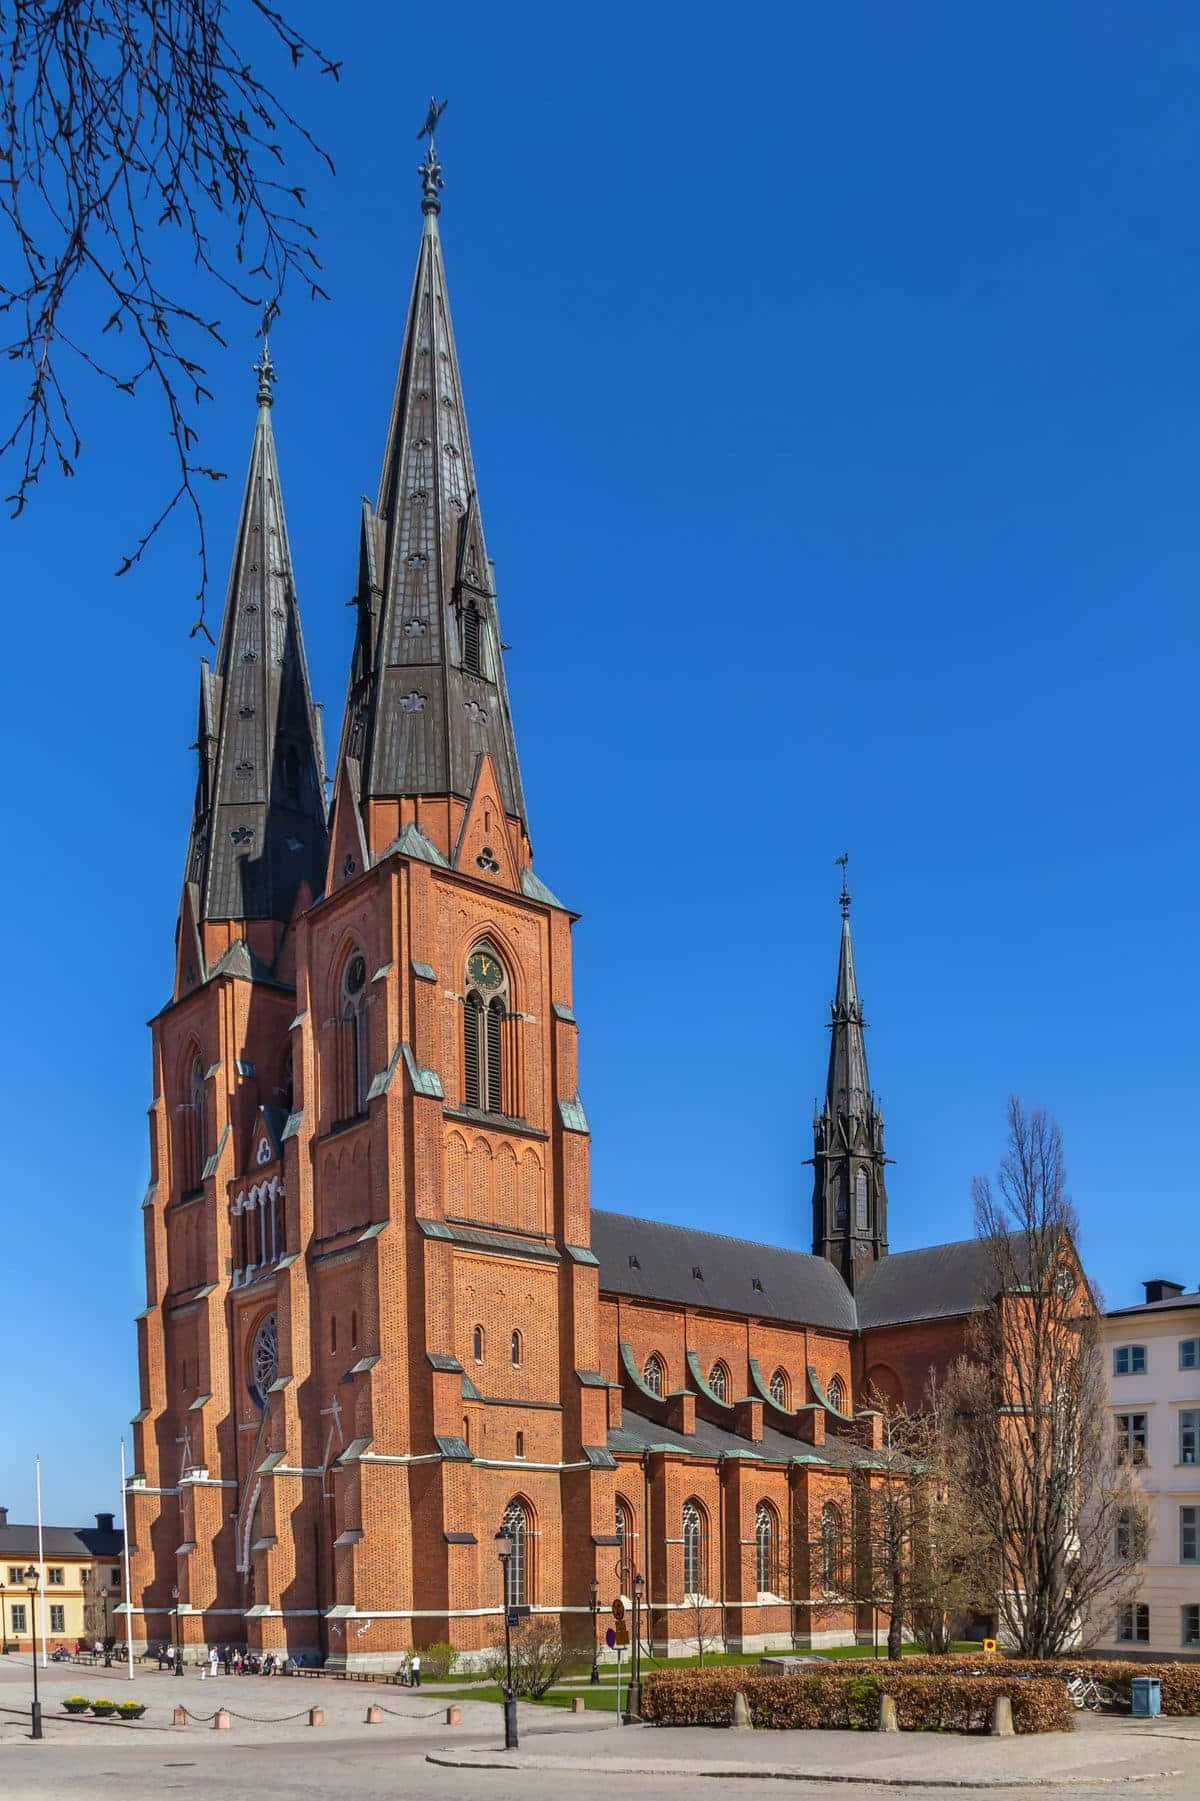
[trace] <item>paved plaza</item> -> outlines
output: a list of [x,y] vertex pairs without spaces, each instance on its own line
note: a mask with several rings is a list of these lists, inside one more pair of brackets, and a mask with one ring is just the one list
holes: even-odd
[[[885,1796],[936,1797],[964,1788],[996,1797],[1126,1794],[1140,1801],[1191,1801],[1198,1789],[1200,1721],[1081,1718],[1077,1732],[1003,1741],[927,1734],[749,1733],[617,1726],[610,1715],[521,1706],[519,1752],[504,1753],[499,1709],[493,1704],[463,1699],[461,1726],[445,1725],[446,1701],[430,1692],[330,1680],[173,1676],[140,1665],[131,1686],[121,1668],[51,1667],[39,1675],[46,1712],[46,1739],[37,1745],[28,1738],[29,1659],[0,1661],[0,1791],[7,1801],[41,1801],[62,1796],[150,1801],[166,1792],[231,1801],[280,1794],[292,1800],[394,1801],[397,1796],[461,1801],[535,1801],[569,1794],[573,1801],[610,1801],[617,1795],[677,1797],[729,1793],[747,1801],[784,1792],[807,1800],[836,1792],[873,1801]],[[137,1728],[59,1717],[60,1700],[72,1693],[120,1698],[131,1693],[149,1707]],[[219,1706],[234,1715],[230,1732],[214,1731],[210,1718]],[[385,1708],[382,1725],[367,1727],[363,1718],[371,1702]],[[306,1725],[307,1710],[316,1704],[326,1712],[323,1729]],[[189,1708],[190,1724],[172,1728],[172,1711],[180,1703]]]

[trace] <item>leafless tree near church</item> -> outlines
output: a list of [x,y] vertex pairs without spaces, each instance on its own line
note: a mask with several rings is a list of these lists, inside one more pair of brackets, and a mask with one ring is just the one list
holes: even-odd
[[330,160],[271,85],[270,62],[310,63],[334,78],[339,70],[267,0],[4,0],[0,7],[0,218],[4,234],[0,303],[9,385],[0,399],[0,453],[15,471],[8,502],[17,516],[48,469],[72,476],[85,449],[76,422],[87,371],[131,398],[157,396],[173,451],[165,505],[121,562],[120,574],[136,563],[165,519],[181,504],[195,517],[200,565],[198,629],[203,629],[207,570],[200,483],[222,475],[200,460],[196,419],[206,399],[204,349],[225,340],[217,309],[231,302],[246,308],[246,326],[272,310],[292,276],[313,296],[320,293],[314,228],[304,218],[305,188],[292,164]]
[[1078,1223],[1066,1186],[1061,1132],[1051,1115],[1012,1099],[1008,1108],[1008,1143],[995,1182],[977,1177],[974,1187],[976,1230],[985,1247],[991,1304],[973,1322],[966,1355],[953,1371],[946,1398],[956,1417],[952,1474],[982,1526],[1003,1635],[1026,1657],[1055,1657],[1100,1630],[1134,1587],[1137,1560],[1146,1554],[1148,1514],[1135,1470],[1121,1459],[1109,1412],[1097,1300],[1082,1275],[1075,1251]]

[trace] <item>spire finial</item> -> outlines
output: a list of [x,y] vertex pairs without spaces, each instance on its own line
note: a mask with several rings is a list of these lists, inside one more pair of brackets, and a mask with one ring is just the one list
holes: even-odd
[[835,866],[839,866],[842,871],[842,883],[839,901],[843,918],[848,920],[851,903],[851,897],[847,885],[847,877],[849,853],[844,853],[835,860]]
[[268,330],[280,311],[277,304],[272,300],[264,311],[260,328],[261,346],[259,358],[252,367],[258,378],[257,401],[260,407],[273,405],[272,388],[277,379],[269,348]]
[[427,215],[440,213],[441,208],[439,193],[443,186],[442,167],[437,158],[434,137],[437,125],[447,105],[447,100],[438,101],[435,95],[431,97],[425,122],[417,136],[418,141],[428,139],[425,158],[417,168],[423,182],[422,203],[422,212]]

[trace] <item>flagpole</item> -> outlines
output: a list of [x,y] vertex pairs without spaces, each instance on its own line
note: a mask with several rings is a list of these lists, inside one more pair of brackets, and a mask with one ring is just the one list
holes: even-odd
[[130,1583],[130,1556],[126,1493],[126,1464],[124,1439],[122,1434],[120,1447],[121,1457],[121,1500],[125,1596],[128,1679],[131,1683],[134,1679],[132,1627],[132,1599]]
[[[45,1580],[40,1456],[36,1456],[35,1462],[36,1511],[37,1523],[39,1574],[39,1589],[38,1594],[40,1617],[42,1652],[42,1667],[47,1668]],[[31,1633],[31,1649],[36,1659],[36,1648]]]

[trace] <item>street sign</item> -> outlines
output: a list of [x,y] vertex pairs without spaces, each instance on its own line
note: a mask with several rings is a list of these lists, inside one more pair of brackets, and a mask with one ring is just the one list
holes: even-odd
[[520,1621],[519,1611],[515,1608],[508,1608],[506,1618],[506,1625],[510,1628],[518,1626]]
[[629,1626],[622,1620],[618,1622],[615,1631],[615,1644],[619,1647],[626,1647],[630,1644]]
[[626,1609],[623,1601],[619,1595],[613,1601],[611,1605],[611,1613],[614,1620],[620,1621],[624,1619]]
[[610,1627],[605,1631],[605,1642],[609,1649],[615,1648],[616,1640],[616,1632],[614,1628]]
[[995,1653],[997,1649],[997,1641],[994,1639],[984,1639],[982,1642],[982,1647],[985,1653]]

